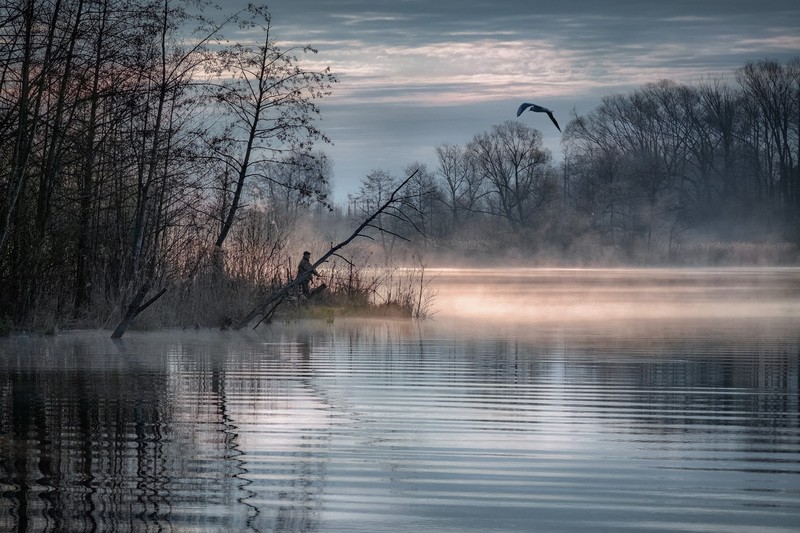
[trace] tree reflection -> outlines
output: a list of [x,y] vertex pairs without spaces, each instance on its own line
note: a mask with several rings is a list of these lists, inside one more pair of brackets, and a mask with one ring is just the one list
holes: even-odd
[[[310,531],[316,528],[325,478],[324,448],[330,437],[325,404],[309,384],[310,343],[285,343],[270,349],[255,341],[207,343],[207,339],[129,339],[117,345],[62,338],[6,341],[0,347],[0,531],[137,531],[151,529],[269,530]],[[287,364],[293,367],[285,376],[276,376]]]
[[[558,455],[561,466],[571,459],[568,447],[583,438],[578,458],[592,463],[594,445],[627,446],[619,454],[654,452],[646,458],[653,462],[673,448],[683,461],[667,463],[668,468],[709,468],[719,447],[741,454],[729,468],[781,469],[779,453],[785,454],[797,432],[800,335],[734,326],[716,336],[703,329],[643,329],[634,324],[623,331],[604,328],[582,330],[548,329],[517,336],[502,330],[444,333],[419,324],[364,321],[332,326],[273,326],[263,334],[189,332],[179,335],[133,334],[120,343],[89,334],[40,339],[0,338],[0,531],[136,531],[147,530],[316,531],[345,516],[366,491],[377,506],[369,512],[393,511],[394,497],[410,503],[426,481],[448,489],[449,482],[482,483],[472,472],[493,472],[508,460],[522,471],[519,479],[532,479],[538,472],[521,458]],[[326,516],[322,510],[338,506],[338,511]]]

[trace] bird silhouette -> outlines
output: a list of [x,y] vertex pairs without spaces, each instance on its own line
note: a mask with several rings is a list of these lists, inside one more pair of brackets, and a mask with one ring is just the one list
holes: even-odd
[[560,133],[561,131],[558,123],[554,117],[551,110],[541,106],[535,104],[529,103],[524,103],[520,105],[517,111],[517,117],[519,117],[524,111],[529,110],[535,112],[541,112],[546,113]]

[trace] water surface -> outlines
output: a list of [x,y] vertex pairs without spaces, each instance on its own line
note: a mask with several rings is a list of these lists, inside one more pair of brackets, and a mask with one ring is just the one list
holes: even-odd
[[75,332],[53,337],[0,338],[0,531],[21,531],[583,531],[796,531],[800,522],[800,269],[653,270],[445,270],[436,277],[438,315],[430,321],[345,320],[275,324],[246,332],[186,331],[130,332],[119,342],[108,340],[108,332]]

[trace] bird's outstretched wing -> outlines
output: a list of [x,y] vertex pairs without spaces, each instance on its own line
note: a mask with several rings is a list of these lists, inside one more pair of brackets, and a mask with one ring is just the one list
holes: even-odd
[[546,112],[546,113],[554,124],[558,130],[560,133],[561,131],[561,130],[558,123],[551,112]]
[[536,112],[541,112],[546,113],[560,133],[561,131],[560,126],[559,126],[550,109],[535,104],[529,103],[524,103],[519,106],[517,113],[517,118],[525,111],[530,108],[531,111]]
[[519,107],[517,111],[516,116],[518,117],[528,108],[534,106],[534,104],[528,103],[522,103]]

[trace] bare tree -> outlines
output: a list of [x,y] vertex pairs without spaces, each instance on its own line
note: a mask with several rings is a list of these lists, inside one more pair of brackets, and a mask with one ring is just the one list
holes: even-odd
[[[380,207],[397,187],[397,179],[388,171],[381,169],[372,169],[362,180],[357,194],[351,196],[350,200],[353,207],[352,216],[358,219],[365,217]],[[367,226],[364,233],[371,238],[378,240],[385,256],[389,256],[393,250],[397,240],[397,232],[374,232],[375,227]],[[382,209],[375,217],[375,226],[386,228],[391,227],[393,221],[387,221]]]
[[[52,38],[42,38],[35,29],[42,13],[33,0],[24,0],[13,6],[8,18],[9,40],[4,40],[7,62],[3,74],[3,97],[13,99],[7,106],[5,121],[10,128],[12,136],[2,138],[4,146],[2,152],[5,159],[2,180],[2,203],[0,207],[0,252],[2,252],[8,240],[19,199],[29,175],[29,163],[34,141],[40,122],[39,109],[43,92],[42,85],[51,55]],[[36,55],[43,47],[44,51],[41,65],[37,64],[40,58]]]
[[[768,169],[769,189],[777,206],[782,208],[790,218],[797,218],[797,207],[800,207],[800,173],[798,172],[800,152],[800,58],[796,58],[784,66],[774,61],[767,60],[748,63],[738,71],[737,78],[751,106],[747,108],[751,114],[753,122],[761,122],[767,152],[766,162]],[[773,188],[773,182],[778,186]]]
[[[221,160],[233,178],[230,190],[224,190],[230,197],[215,244],[216,249],[221,249],[234,223],[248,179],[266,180],[292,188],[291,184],[281,181],[280,172],[276,172],[276,165],[298,165],[313,169],[311,150],[315,141],[329,142],[313,121],[319,113],[315,100],[328,94],[336,78],[327,68],[321,71],[306,70],[299,67],[297,53],[317,53],[311,46],[281,50],[271,32],[271,20],[267,9],[250,5],[248,9],[252,17],[248,23],[249,28],[258,30],[263,36],[261,44],[254,47],[237,44],[219,53],[218,76],[232,74],[232,79],[223,82],[216,93],[216,101],[224,113],[232,118],[221,139],[209,144],[214,156]],[[325,182],[319,183],[306,182],[303,186],[311,188],[303,193],[310,195],[324,195]]]
[[[403,170],[405,175],[415,175],[407,187],[407,199],[405,203],[405,218],[399,221],[400,225],[407,224],[419,234],[428,236],[432,236],[432,227],[436,214],[436,209],[439,205],[438,198],[438,193],[433,174],[424,163],[416,162],[405,166]],[[421,246],[425,243],[417,243],[417,246]]]
[[469,219],[478,209],[479,203],[483,195],[481,184],[474,160],[462,146],[442,144],[436,147],[436,151],[438,162],[437,174],[439,186],[441,191],[440,200],[445,206],[449,213],[449,221],[450,232],[454,231]]
[[514,231],[524,228],[530,228],[536,223],[538,214],[555,196],[556,189],[550,164],[552,157],[549,151],[542,147],[542,137],[539,131],[528,127],[517,121],[508,121],[500,125],[493,127],[491,131],[477,135],[468,145],[468,149],[475,162],[477,170],[490,194],[488,208],[491,213],[506,220]]
[[740,140],[738,124],[743,122],[743,105],[742,95],[721,79],[717,78],[701,85],[698,90],[703,113],[698,136],[704,138],[711,151],[711,164],[698,164],[701,175],[707,170],[715,175],[715,180],[709,179],[712,188],[718,188],[721,198],[739,197],[743,177],[739,167],[741,157],[737,150]]
[[111,337],[120,338],[134,318],[166,291],[163,287],[146,303],[142,303],[156,282],[159,264],[159,249],[163,241],[166,224],[164,207],[168,194],[169,169],[175,162],[178,151],[174,149],[175,135],[186,93],[192,90],[192,81],[207,59],[204,47],[213,38],[217,37],[220,30],[231,18],[219,24],[201,28],[201,33],[188,50],[183,49],[182,43],[174,41],[177,28],[186,23],[190,16],[181,3],[168,0],[161,0],[159,11],[154,11],[149,28],[151,52],[143,58],[148,69],[143,72],[146,91],[140,99],[141,112],[137,115],[146,134],[139,137],[139,162],[137,170],[136,203],[132,224],[132,239],[122,278],[126,280],[130,296],[122,319]]

